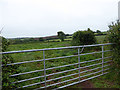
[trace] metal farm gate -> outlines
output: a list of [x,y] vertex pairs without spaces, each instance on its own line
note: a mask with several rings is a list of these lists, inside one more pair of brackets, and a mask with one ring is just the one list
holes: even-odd
[[[36,90],[39,89],[43,89],[45,88],[50,89],[54,89],[69,88],[68,86],[74,85],[85,81],[88,80],[101,76],[108,73],[111,60],[110,60],[112,56],[108,56],[111,54],[108,54],[107,58],[105,55],[106,52],[109,52],[113,50],[104,50],[104,47],[107,46],[111,45],[111,43],[106,43],[108,44],[103,44],[87,45],[79,46],[63,47],[57,48],[39,49],[28,50],[16,51],[2,52],[2,54],[18,54],[32,52],[36,52],[34,53],[41,52],[42,54],[42,59],[38,60],[33,60],[21,62],[11,63],[12,64],[7,64],[7,66],[13,65],[17,65],[19,66],[24,64],[24,66],[23,70],[25,69],[25,65],[27,68],[27,64],[30,65],[27,63],[39,63],[40,66],[39,67],[40,69],[29,71],[27,71],[11,75],[9,76],[12,78],[21,76],[25,78],[26,76],[26,79],[22,79],[11,83],[23,85],[21,86],[20,86],[16,89],[27,88],[32,88]],[[71,49],[71,52],[75,50],[77,51],[75,54],[66,56],[67,55],[63,55],[58,57],[51,58],[46,58],[46,52],[49,51],[55,51],[53,50],[58,50],[56,53],[56,54],[60,52],[59,50],[68,50],[66,51],[62,51],[65,53],[69,52]],[[90,50],[90,47],[100,47],[101,50],[99,51],[84,53],[82,53],[83,49],[89,48]],[[88,55],[93,55],[94,57],[94,54],[99,54],[100,58],[98,58],[91,60]],[[28,76],[32,76],[34,74],[35,77],[33,77],[27,78],[28,74],[31,74]],[[88,60],[85,61],[84,58],[86,58],[86,56],[90,59]],[[30,84],[26,85],[25,82],[31,83]],[[74,62],[72,62],[70,60],[71,58]],[[34,82],[32,80],[38,80]],[[51,53],[48,54],[51,55]],[[59,63],[56,62],[60,61],[59,62]],[[62,64],[63,62],[65,64]],[[64,61],[61,60],[63,59]],[[54,61],[57,60],[59,61]],[[61,64],[59,64],[60,62]],[[32,68],[32,64],[31,65]],[[35,64],[37,65],[39,64]],[[55,63],[57,64],[54,64]],[[36,76],[37,75],[39,76]]]

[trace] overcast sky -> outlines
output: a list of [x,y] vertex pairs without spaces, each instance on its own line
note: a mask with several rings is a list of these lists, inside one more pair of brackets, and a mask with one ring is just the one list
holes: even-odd
[[3,32],[2,30],[2,35],[5,37],[9,38],[16,37],[29,37],[45,36],[56,35],[57,33],[57,31],[62,31],[66,33],[71,34],[78,30],[85,30],[88,28],[89,28],[95,31],[95,30],[99,30],[103,31],[108,30],[108,25],[112,23],[110,22],[117,20],[118,18],[118,1],[120,0],[0,0],[0,27],[1,29],[4,25],[5,26]]

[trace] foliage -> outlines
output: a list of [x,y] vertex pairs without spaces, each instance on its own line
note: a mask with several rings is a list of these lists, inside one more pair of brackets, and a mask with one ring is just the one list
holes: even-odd
[[65,34],[65,36],[71,36],[69,34]]
[[119,79],[120,75],[120,22],[118,21],[115,23],[111,23],[113,24],[109,25],[108,37],[108,41],[111,43],[115,43],[111,46],[111,49],[113,49],[112,53],[113,57],[112,71],[113,72],[115,73],[117,78],[116,79],[120,84],[120,77]]
[[61,41],[64,41],[65,37],[65,36],[64,32],[60,31],[56,33],[58,34],[58,36]]
[[44,41],[44,39],[43,38],[39,38],[39,41]]
[[97,35],[96,33],[97,36],[102,35],[104,34],[99,30],[96,31]]
[[29,41],[34,41],[34,38],[29,38]]
[[89,28],[86,30],[94,34],[94,32]]
[[9,39],[11,45],[12,44],[17,44],[26,43],[33,42],[37,42],[39,41],[33,38],[15,38],[13,39]]
[[96,33],[101,33],[101,31],[99,30],[97,30]]
[[[17,73],[17,66],[12,65],[14,66],[6,66],[7,63],[13,63],[13,60],[11,56],[4,54],[2,56],[2,63],[4,66],[2,68],[2,87],[3,89],[7,88],[7,89],[16,87],[10,83],[16,80],[15,78],[11,78],[8,76],[14,73],[12,72]],[[9,44],[8,40],[3,37],[1,37],[2,39],[2,52],[5,52],[7,49]]]
[[109,75],[112,73],[109,73],[107,74],[97,78],[95,78],[91,80],[92,82],[93,84],[94,82],[94,87],[97,88],[102,88],[100,87],[105,88],[120,88],[120,85],[114,82],[116,81],[113,79],[113,75]]
[[72,45],[88,45],[96,43],[96,39],[92,31],[88,30],[89,31],[78,31],[73,34],[72,43]]

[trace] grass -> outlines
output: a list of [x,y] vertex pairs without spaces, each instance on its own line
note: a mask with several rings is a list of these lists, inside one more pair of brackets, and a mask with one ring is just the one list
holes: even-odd
[[[105,75],[91,80],[92,83],[94,83],[94,87],[97,88],[120,88],[120,85],[114,81],[114,79],[112,75],[111,74],[107,74]],[[112,77],[112,78],[111,79],[111,77]]]
[[[71,46],[71,41],[58,42],[54,42],[50,41],[52,42],[39,42],[35,43],[19,44],[10,45],[8,49],[8,51],[22,50],[35,49],[49,48],[62,47]],[[12,58],[13,56],[14,62],[30,61],[33,60],[39,60],[43,59],[43,52],[41,51],[39,52],[29,52],[27,53],[11,54]],[[77,49],[66,49],[64,50],[57,50],[45,51],[45,58],[51,58],[65,56],[73,55],[77,55]],[[78,62],[78,57],[73,57],[71,58],[65,58],[61,59],[53,60],[46,61],[46,68],[55,67],[65,65],[76,63]],[[26,64],[18,65],[18,69],[21,73],[26,72],[37,70],[44,69],[43,62],[33,62],[35,63],[30,63]],[[49,70],[46,71],[46,74],[50,74],[62,71],[73,69],[78,67],[78,65],[73,65],[75,66],[72,66],[60,68]],[[44,73],[42,70],[41,72],[31,73],[33,74],[22,75],[17,78],[20,80],[27,79],[29,78],[36,77],[44,75]],[[81,56],[80,60],[83,61],[93,60],[94,59],[101,58],[101,53],[100,53],[98,54],[97,54]],[[41,78],[24,82],[16,84],[16,85],[21,86],[28,85],[30,84],[44,81],[44,77],[42,78]],[[78,73],[78,70],[76,70],[71,72],[58,74],[47,77],[48,80],[51,79],[75,73]],[[46,84],[51,84],[56,83],[62,81],[66,81],[64,80],[71,79],[77,77],[78,77],[78,75],[74,75],[66,78],[61,78],[61,79],[49,82]],[[96,47],[92,48],[85,48],[83,53],[97,51],[101,50],[101,47]],[[82,66],[91,65],[91,64],[100,63],[100,61],[95,61],[97,62],[93,62],[80,65]],[[104,36],[102,37],[98,36],[96,37],[98,42],[101,43],[104,38]],[[71,81],[52,87],[54,88],[59,86],[62,85],[68,84],[73,81]],[[100,65],[89,68],[85,68],[87,69],[91,69],[100,66]],[[40,87],[40,85],[36,85],[36,86],[31,87],[34,88]],[[99,87],[97,84],[99,82],[94,82],[94,80],[92,81],[96,84],[95,85]],[[103,54],[106,56],[107,56],[110,54],[108,53]],[[92,72],[88,72],[84,74],[81,75],[83,75],[88,74]],[[41,83],[41,87],[45,85]],[[82,69],[83,72],[86,69]],[[98,81],[100,80],[94,79]],[[108,60],[107,58],[106,61]]]
[[8,49],[8,51],[15,50],[21,50],[32,49],[36,49],[49,48],[62,47],[69,46],[71,42],[70,41],[66,41],[64,42],[42,42],[32,43],[22,44],[18,44],[10,45]]
[[105,41],[105,39],[106,35],[101,35],[103,36],[96,36],[97,42],[98,43],[104,43]]

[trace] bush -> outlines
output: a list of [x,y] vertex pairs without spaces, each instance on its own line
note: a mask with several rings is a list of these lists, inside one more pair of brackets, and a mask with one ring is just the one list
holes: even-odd
[[[11,56],[7,54],[3,54],[2,57],[2,64],[5,66],[2,66],[2,88],[5,89],[10,89],[11,87],[11,89],[15,87],[17,87],[13,84],[10,83],[16,81],[16,78],[12,78],[8,76],[12,74],[14,73],[14,74],[19,72],[17,68],[17,64],[16,66],[12,65],[13,66],[8,66],[5,64],[10,63],[14,63],[13,60]],[[3,37],[1,37],[0,38],[2,38],[2,44],[1,42],[2,46],[2,52],[5,52],[6,51],[9,44],[8,40]]]
[[96,39],[93,32],[89,31],[78,31],[74,33],[72,39],[72,45],[88,45],[96,43]]
[[107,35],[108,39],[108,41],[111,43],[116,43],[110,46],[112,47],[109,47],[113,50],[112,53],[113,56],[112,61],[113,59],[112,70],[111,68],[112,71],[115,75],[116,78],[117,76],[116,81],[118,81],[120,84],[120,77],[119,79],[120,75],[120,23],[118,20],[116,23],[111,23],[113,24],[109,25],[108,37]]

